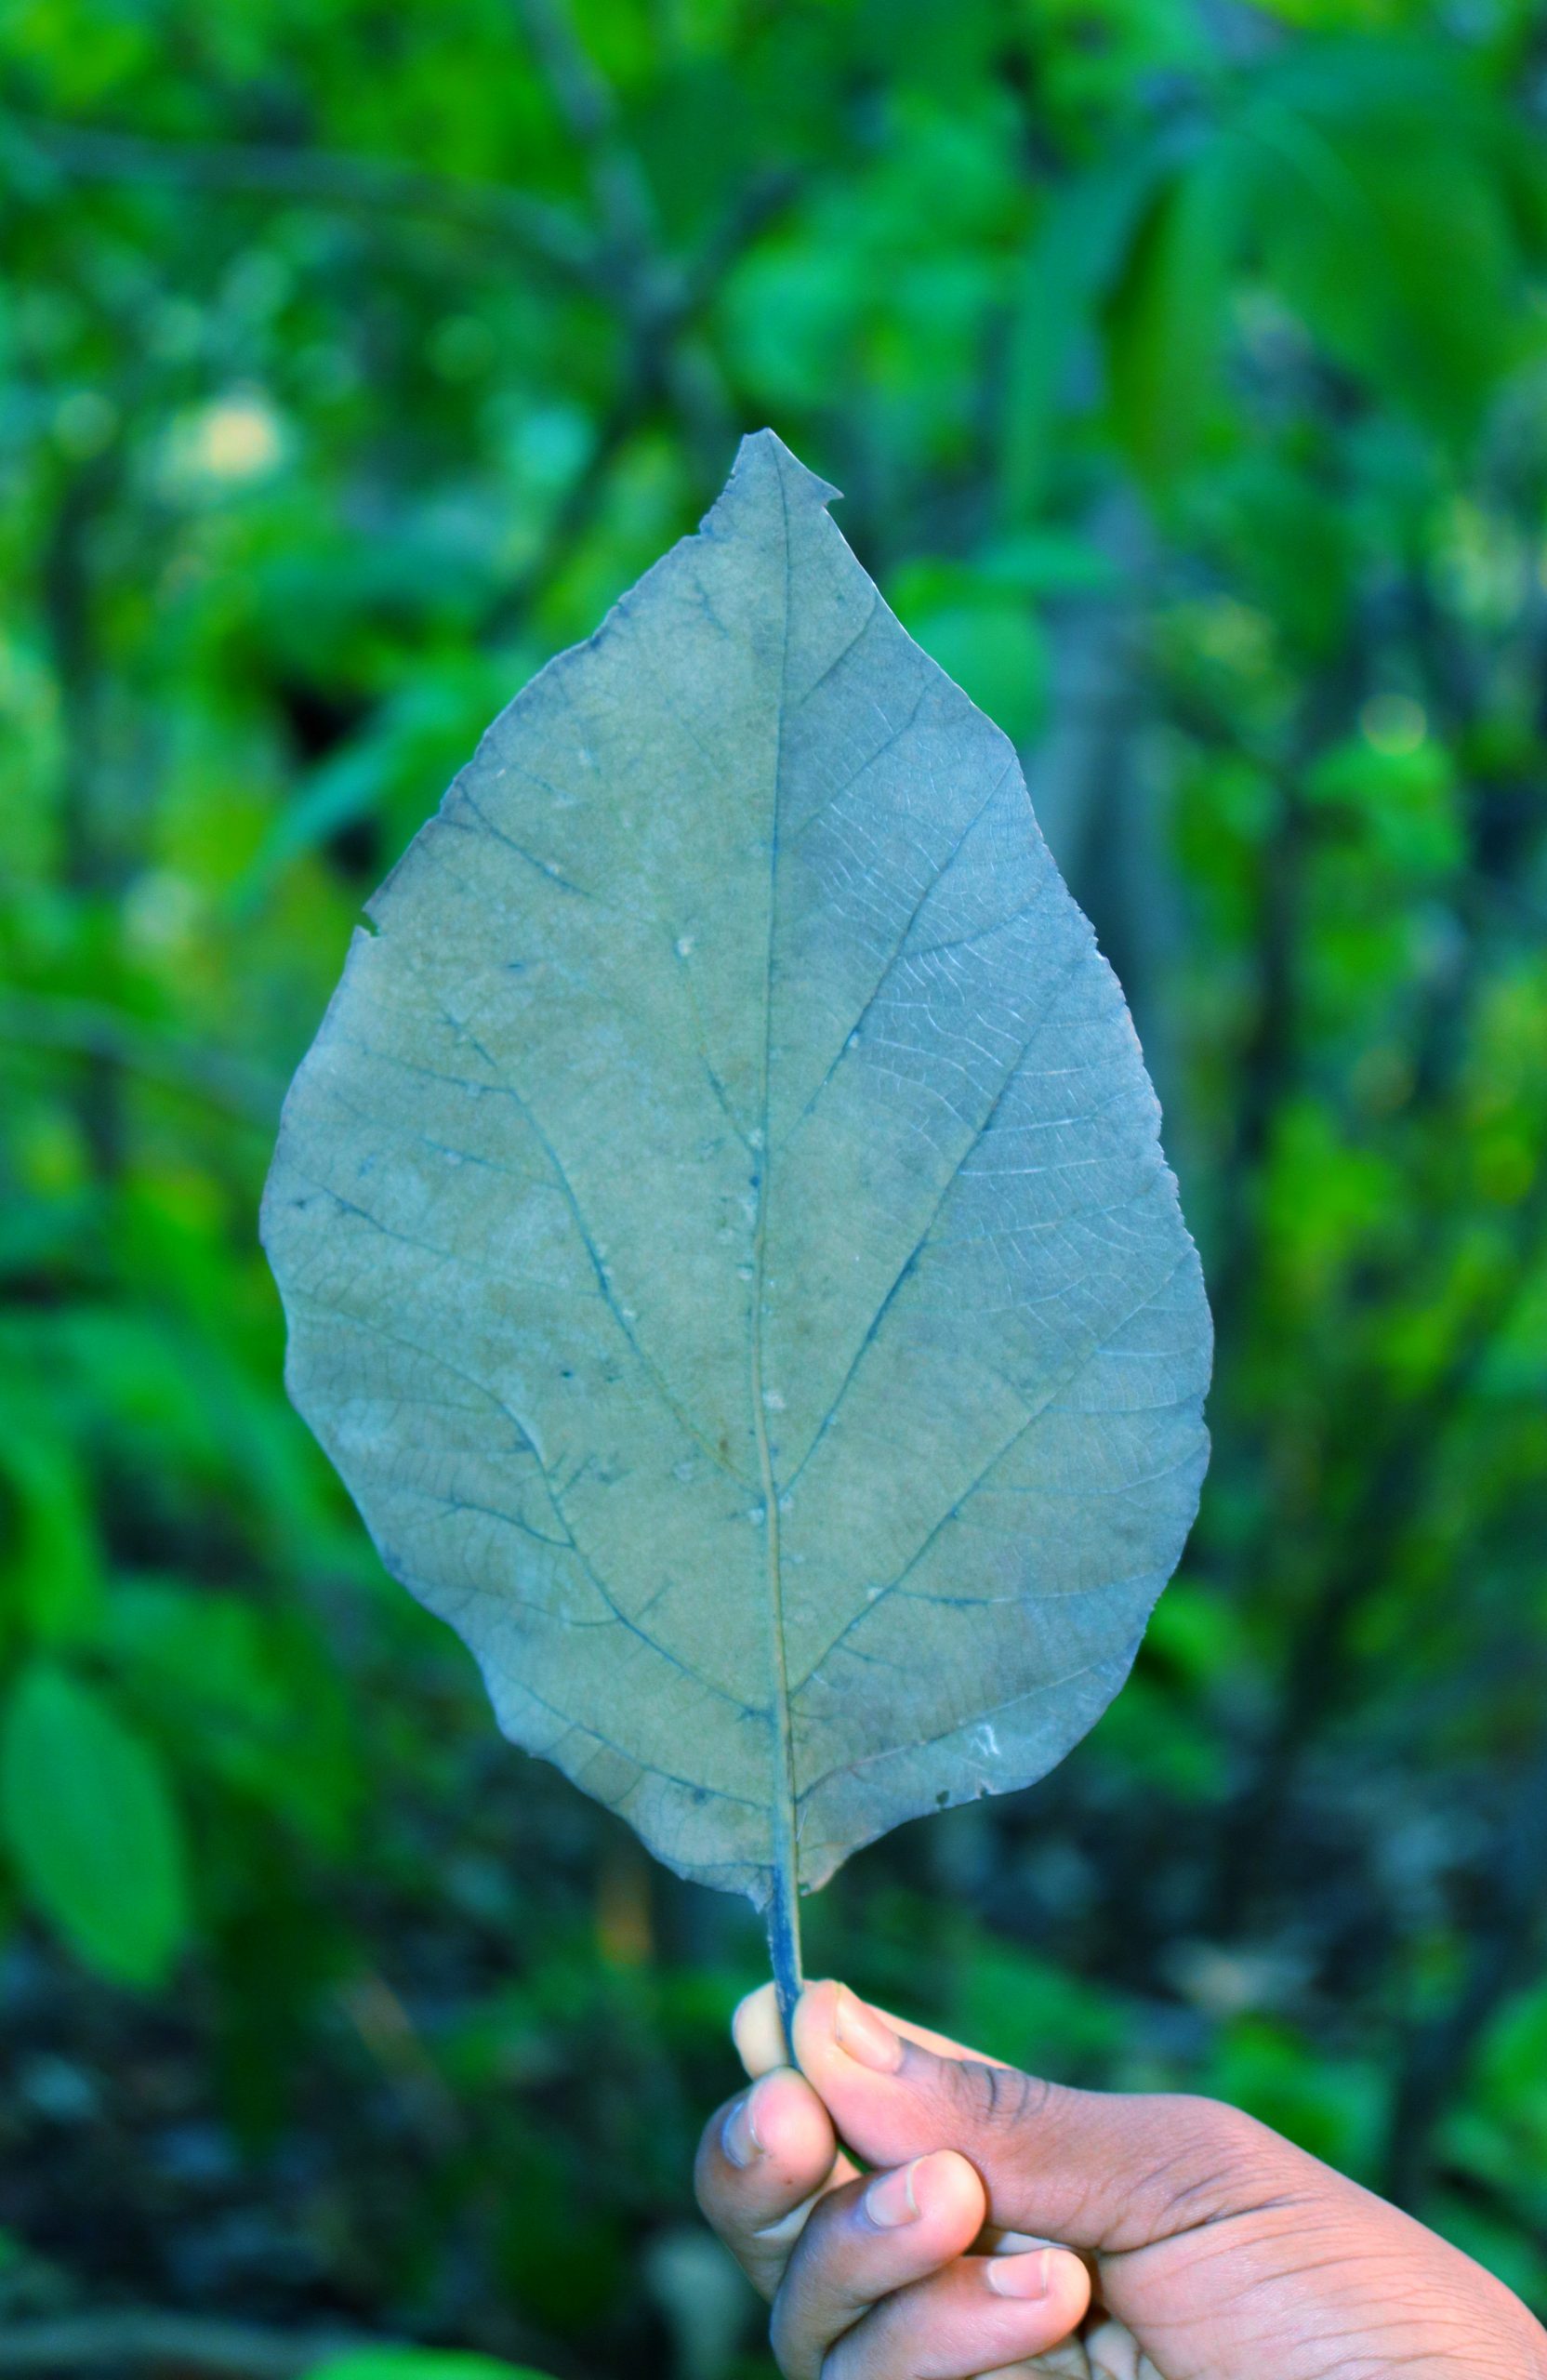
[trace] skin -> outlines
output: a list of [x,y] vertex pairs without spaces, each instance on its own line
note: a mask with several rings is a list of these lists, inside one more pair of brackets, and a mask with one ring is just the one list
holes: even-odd
[[753,2085],[717,2111],[703,2134],[695,2177],[703,2212],[773,2307],[772,2342],[785,2380],[1547,2380],[1547,2333],[1501,2282],[1432,2232],[1233,2108],[1198,2097],[1089,2094],[1037,2080],[861,2003],[839,1984],[808,1987],[796,2012],[791,2068],[770,1987],[743,2003],[734,2022],[736,2045]]

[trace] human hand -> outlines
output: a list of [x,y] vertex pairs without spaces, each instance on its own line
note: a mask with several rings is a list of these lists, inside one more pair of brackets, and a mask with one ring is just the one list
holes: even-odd
[[[1547,2333],[1503,2285],[1436,2235],[1230,2106],[1189,2096],[1091,2094],[1040,2082],[861,2003],[840,1986],[823,1982],[805,1990],[794,2017],[798,2071],[787,2066],[771,1986],[741,2004],[734,2030],[753,2088],[727,2104],[705,2129],[695,2177],[703,2212],[772,2305],[774,2349],[789,2380],[1547,2380]],[[862,2177],[839,2138],[873,2170]]]

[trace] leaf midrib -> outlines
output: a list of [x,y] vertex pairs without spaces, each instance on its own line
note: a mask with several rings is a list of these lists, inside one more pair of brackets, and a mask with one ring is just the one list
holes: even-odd
[[766,1241],[771,1170],[770,1139],[772,1012],[779,854],[779,822],[783,734],[787,681],[791,572],[788,508],[783,469],[774,456],[783,522],[784,602],[770,807],[767,945],[763,975],[763,1025],[756,1217],[748,1340],[750,1397],[764,1508],[773,1739],[771,1895],[774,1907],[781,1905],[793,1931],[798,1905],[797,1792],[783,1605],[778,1494],[764,1400],[762,1342]]

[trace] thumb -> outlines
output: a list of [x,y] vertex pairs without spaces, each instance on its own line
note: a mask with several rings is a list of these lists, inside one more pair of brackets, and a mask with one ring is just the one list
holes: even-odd
[[827,2107],[842,2140],[866,2162],[889,2168],[933,2149],[952,2148],[966,2155],[986,2186],[991,2224],[1101,2254],[1124,2253],[1302,2192],[1323,2169],[1254,2120],[1223,2104],[1181,2096],[1125,2096],[1067,2089],[988,2060],[880,2013],[838,1984],[809,1986],[795,2011],[794,2049],[800,2067]]

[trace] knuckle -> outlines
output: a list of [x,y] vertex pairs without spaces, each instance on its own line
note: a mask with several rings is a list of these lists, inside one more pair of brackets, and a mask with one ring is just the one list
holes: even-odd
[[978,2132],[1012,2133],[1036,2121],[1048,2108],[1055,2086],[1018,2069],[977,2060],[945,2060],[945,2089],[956,2114]]
[[855,2202],[866,2185],[858,2182],[824,2194],[808,2209],[798,2239],[792,2244],[784,2294],[787,2300],[787,2319],[791,2310],[804,2311],[817,2299],[846,2303],[848,2295],[840,2279],[844,2246]]
[[826,2195],[813,2207],[794,2245],[774,2301],[770,2331],[775,2359],[787,2380],[817,2380],[831,2333],[846,2328],[863,2306],[844,2281],[841,2268],[842,2245],[855,2201],[864,2185],[856,2183]]
[[[849,2332],[836,2340],[822,2359],[815,2380],[881,2380],[876,2360],[862,2330]],[[889,2380],[892,2368],[887,2367]]]
[[770,2322],[770,2346],[783,2380],[816,2380],[820,2368],[805,2352],[801,2334],[802,2327],[794,2302],[794,2295],[787,2279],[774,2298]]
[[1170,2234],[1204,2227],[1225,2217],[1257,2210],[1282,2197],[1292,2186],[1296,2153],[1270,2129],[1235,2106],[1200,2096],[1179,2096],[1165,2101],[1164,2149],[1154,2162],[1148,2180],[1155,2219]]
[[1199,2096],[1184,2095],[1176,2103],[1186,2136],[1221,2170],[1231,2173],[1244,2172],[1272,2163],[1275,2151],[1281,2147],[1278,2137],[1266,2126],[1236,2106]]

